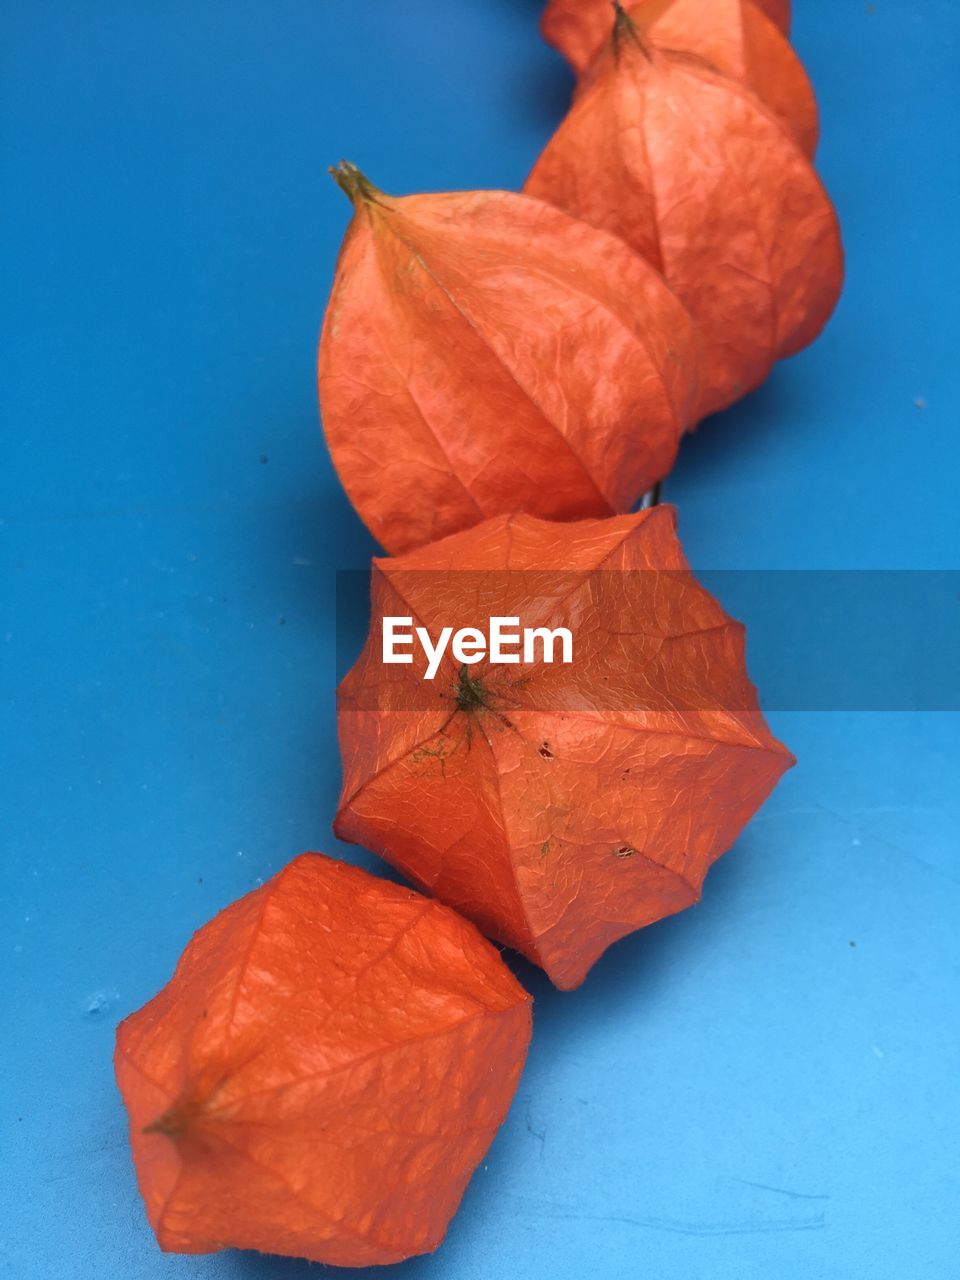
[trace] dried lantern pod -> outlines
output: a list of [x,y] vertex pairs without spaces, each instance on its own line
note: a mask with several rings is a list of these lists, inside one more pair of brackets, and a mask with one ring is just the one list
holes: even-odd
[[838,222],[830,200],[805,155],[753,93],[695,59],[669,54],[647,45],[630,17],[618,6],[613,36],[591,70],[590,78],[533,169],[524,189],[618,235],[658,268],[699,324],[705,345],[701,415],[721,409],[762,383],[776,360],[800,351],[818,335],[836,304],[842,284],[843,262]]
[[791,0],[756,0],[757,5],[785,34],[789,35],[791,27],[792,7]]
[[[743,630],[692,577],[676,537],[672,510],[658,506],[633,515],[562,525],[523,516],[498,518],[400,558],[374,560],[371,631],[366,646],[338,691],[338,723],[344,774],[335,834],[375,850],[420,886],[472,918],[483,931],[522,952],[562,988],[577,987],[600,954],[619,937],[697,902],[708,866],[728,848],[793,759],[770,734],[745,671]],[[458,665],[451,649],[431,681],[417,652],[408,666],[382,662],[382,618],[414,619],[436,642],[443,626],[483,628],[492,617],[522,618],[525,627],[569,627],[574,639],[572,663],[537,661],[523,667],[484,661]]]
[[[813,156],[818,138],[818,114],[815,94],[802,64],[780,26],[753,0],[637,0],[625,7],[644,40],[657,49],[698,56],[716,70],[747,85],[790,132],[807,155]],[[584,4],[582,0],[551,0],[543,14],[541,26],[545,39],[565,54],[578,73],[583,75],[610,39],[614,24],[614,8],[608,0]]]
[[235,1246],[351,1267],[393,1262],[436,1248],[471,1176],[506,1114],[524,1062],[531,1030],[530,1000],[491,945],[470,924],[439,903],[318,854],[301,855],[265,885],[225,909],[193,936],[169,985],[117,1029],[116,1074],[129,1113],[132,1148],[149,1219],[163,1250],[201,1254]]
[[[546,41],[564,55],[578,74],[583,72],[609,37],[613,26],[614,16],[611,0],[548,0],[541,18],[541,31]],[[753,0],[754,5],[783,35],[788,35],[790,28],[790,0]],[[648,8],[652,13],[655,7],[666,7],[671,0],[652,0]],[[703,16],[704,23],[709,23],[713,16],[707,11]],[[722,5],[726,0],[716,0],[717,5]]]
[[565,520],[625,511],[670,467],[697,402],[700,347],[692,320],[655,271],[618,239],[542,202],[512,193],[479,191],[392,198],[375,189],[353,166],[344,165],[334,174],[356,207],[338,264],[319,349],[319,390],[325,435],[340,479],[367,527],[387,550],[400,552],[500,514],[521,510]]

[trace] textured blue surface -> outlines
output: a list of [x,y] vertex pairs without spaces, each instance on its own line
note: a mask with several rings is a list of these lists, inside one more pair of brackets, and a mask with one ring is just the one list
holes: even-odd
[[[3,400],[2,997],[0,1273],[22,1280],[300,1280],[307,1265],[238,1254],[186,1260],[157,1252],[137,1197],[110,1060],[115,1022],[161,986],[194,928],[304,847],[328,848],[339,774],[334,737],[333,571],[363,565],[373,546],[338,489],[316,426],[313,349],[347,208],[324,169],[343,154],[389,190],[518,185],[562,108],[569,83],[559,61],[539,43],[533,0],[98,0],[10,0],[3,6]],[[960,1246],[957,1204],[958,716],[783,714],[772,718],[801,761],[709,882],[702,906],[616,946],[577,994],[559,995],[522,967],[536,998],[536,1039],[516,1104],[438,1255],[379,1274],[457,1280],[603,1277],[925,1280],[953,1275]],[[829,333],[753,398],[691,439],[669,488],[692,560],[707,567],[958,567],[958,517],[957,7],[952,0],[797,0],[796,40],[818,86],[825,124],[820,167],[839,205],[849,253],[848,290]]]

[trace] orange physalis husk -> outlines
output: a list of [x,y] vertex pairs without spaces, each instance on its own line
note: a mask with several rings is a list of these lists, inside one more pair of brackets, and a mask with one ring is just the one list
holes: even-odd
[[842,285],[843,265],[839,228],[833,207],[810,163],[784,129],[749,90],[694,59],[648,47],[630,18],[620,9],[612,38],[591,70],[590,77],[532,171],[524,189],[618,235],[659,269],[699,324],[705,345],[701,415],[724,407],[762,383],[776,360],[797,352],[816,338],[835,306]]
[[193,936],[168,986],[118,1027],[116,1074],[127,1108],[138,1179],[151,1225],[163,1250],[202,1254],[233,1247],[297,1256],[344,1267],[388,1263],[437,1248],[470,1178],[506,1114],[524,1062],[531,1030],[530,1000],[491,945],[466,921],[434,901],[317,854],[300,856],[264,886],[224,910]]
[[[804,68],[784,33],[753,0],[640,0],[625,7],[645,42],[664,51],[696,55],[721,73],[739,81],[751,89],[790,132],[808,155],[814,154],[818,135],[818,116],[815,95]],[[614,7],[606,0],[594,7],[579,0],[551,0],[542,17],[542,29],[545,39],[566,55],[578,73],[584,73],[610,38],[614,23]]]
[[319,388],[325,434],[340,479],[370,532],[390,551],[399,552],[480,522],[488,516],[522,510],[560,520],[625,512],[670,467],[697,401],[699,342],[691,319],[654,270],[618,239],[541,202],[514,193],[481,191],[391,198],[376,190],[350,165],[335,174],[356,207],[338,265],[320,345]]
[[791,0],[755,0],[757,7],[761,9],[785,34],[789,35],[791,27],[791,13],[792,7]]
[[[374,560],[371,633],[362,655],[339,687],[338,721],[344,776],[335,834],[374,849],[414,882],[473,919],[483,931],[522,952],[562,988],[577,987],[600,954],[621,936],[697,902],[708,867],[729,847],[793,759],[766,727],[744,663],[744,631],[692,577],[677,540],[672,509],[659,506],[637,514],[570,524],[550,523],[526,516],[502,517],[402,557]],[[573,635],[573,663],[457,665],[450,649],[433,681],[424,680],[424,662],[389,666],[381,660],[381,618],[411,618],[436,640],[442,626],[484,628],[491,617],[520,618],[524,627],[569,627]]]
[[[612,0],[549,0],[541,18],[541,30],[545,40],[563,54],[579,74],[583,72],[610,35],[613,26],[614,14]],[[790,0],[753,0],[755,7],[777,28],[786,36],[790,31]],[[704,13],[704,22],[710,22],[710,13]],[[671,0],[659,0],[660,6]],[[717,0],[722,5],[726,0]],[[655,5],[658,0],[650,0]]]

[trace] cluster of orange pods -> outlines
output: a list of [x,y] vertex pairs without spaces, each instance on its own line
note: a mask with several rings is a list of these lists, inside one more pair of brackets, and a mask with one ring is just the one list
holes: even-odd
[[[334,172],[354,206],[319,346],[319,388],[324,429],[335,466],[358,512],[392,557],[374,561],[371,639],[339,692],[343,788],[335,832],[377,851],[430,895],[399,887],[317,854],[304,855],[196,933],[165,990],[119,1026],[116,1058],[141,1190],[161,1247],[187,1253],[241,1246],[347,1266],[391,1262],[435,1248],[510,1105],[531,1036],[530,999],[483,933],[522,952],[561,988],[573,988],[616,938],[696,902],[710,864],[727,849],[792,760],[766,727],[744,665],[743,630],[690,575],[668,507],[630,511],[671,468],[685,431],[762,383],[776,361],[808,345],[829,318],[842,286],[842,254],[836,216],[811,164],[818,118],[810,83],[788,41],[789,0],[640,0],[626,9],[603,0],[548,0],[541,29],[579,73],[574,102],[519,193],[485,191],[388,197],[349,163]],[[445,659],[429,684],[420,661],[388,668],[381,662],[381,620],[403,614],[430,632],[523,614],[535,627],[568,623],[583,643],[574,666],[535,664],[522,674]]]

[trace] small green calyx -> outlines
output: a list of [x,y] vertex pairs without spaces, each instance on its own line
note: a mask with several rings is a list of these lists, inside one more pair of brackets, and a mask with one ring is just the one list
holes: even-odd
[[339,165],[328,169],[334,179],[355,206],[370,204],[384,206],[385,198],[384,193],[374,186],[356,166],[347,161],[341,161]]
[[160,1134],[175,1142],[188,1135],[208,1113],[207,1106],[212,1099],[212,1095],[203,1100],[191,1093],[179,1099],[141,1131],[145,1134]]
[[174,1140],[183,1134],[190,1124],[196,1113],[196,1108],[188,1105],[179,1104],[170,1108],[143,1129],[143,1134],[161,1134]]
[[462,665],[459,670],[457,684],[455,690],[455,696],[458,710],[468,713],[476,713],[481,710],[489,708],[488,695],[479,679],[471,676],[466,665]]

